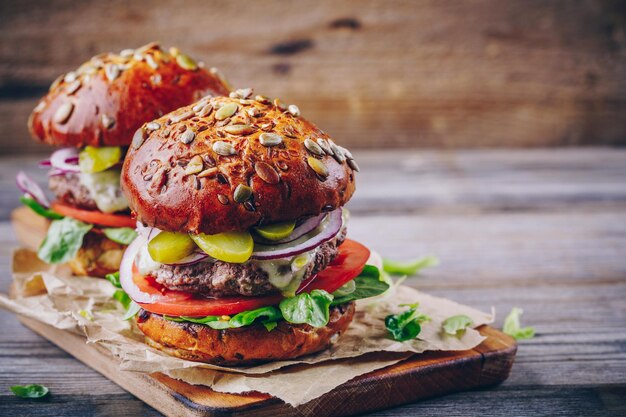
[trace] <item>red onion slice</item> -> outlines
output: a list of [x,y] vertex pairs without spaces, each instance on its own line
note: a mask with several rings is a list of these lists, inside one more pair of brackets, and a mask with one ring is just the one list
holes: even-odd
[[203,261],[210,257],[209,256],[209,255],[203,252],[195,252],[190,255],[174,263],[170,263],[166,265],[177,266],[186,266],[195,264]]
[[161,230],[157,229],[157,228],[145,226],[138,221],[136,224],[136,229],[137,233],[141,236],[148,242],[155,237],[160,233],[161,233]]
[[43,191],[35,181],[30,178],[27,174],[20,170],[16,177],[16,183],[19,189],[26,194],[33,198],[38,203],[46,208],[50,208],[50,203],[48,199]]
[[59,176],[68,174],[65,171],[54,168],[53,168],[47,173],[48,177]]
[[296,227],[288,237],[279,240],[273,241],[264,238],[256,234],[253,234],[254,241],[263,244],[270,245],[274,245],[288,243],[293,241],[299,238],[315,229],[321,222],[327,214],[325,213],[319,214],[321,215],[311,217],[307,219],[302,223]]
[[135,302],[147,304],[152,304],[162,297],[158,294],[152,295],[144,292],[133,282],[133,267],[135,259],[141,247],[146,243],[145,239],[139,236],[130,244],[124,253],[120,266],[120,283],[123,289]]
[[253,252],[251,257],[260,260],[269,260],[295,256],[315,248],[336,236],[341,229],[343,222],[341,208],[328,214],[328,223],[321,232],[307,240],[293,246],[287,244],[283,245],[268,246],[262,250]]
[[67,173],[81,173],[78,164],[78,150],[75,148],[64,148],[56,151],[52,154],[50,160],[51,166]]
[[51,167],[51,163],[49,159],[47,159],[39,162],[38,165],[43,168],[46,168]]

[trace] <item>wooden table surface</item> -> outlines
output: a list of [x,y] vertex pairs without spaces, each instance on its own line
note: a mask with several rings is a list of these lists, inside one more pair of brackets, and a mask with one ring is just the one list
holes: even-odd
[[[442,265],[425,272],[422,276],[408,279],[407,283],[435,295],[443,296],[487,311],[494,305],[497,311],[496,326],[501,326],[503,317],[514,305],[524,309],[523,323],[536,327],[536,338],[521,342],[511,376],[503,385],[491,389],[460,393],[375,413],[376,416],[421,415],[467,416],[574,415],[597,416],[626,415],[626,150],[587,148],[581,149],[471,151],[372,151],[355,153],[362,169],[357,179],[358,192],[350,204],[352,215],[348,234],[391,258],[404,259],[429,254],[438,255]],[[151,416],[159,413],[37,335],[20,325],[11,314],[0,310],[0,415],[36,415],[80,416],[84,415]],[[31,158],[0,158],[0,291],[6,291],[10,282],[10,251],[16,244],[7,218],[18,197],[12,177],[21,168],[45,178]],[[45,403],[20,399],[7,392],[11,384],[41,383],[50,387],[52,395]]]

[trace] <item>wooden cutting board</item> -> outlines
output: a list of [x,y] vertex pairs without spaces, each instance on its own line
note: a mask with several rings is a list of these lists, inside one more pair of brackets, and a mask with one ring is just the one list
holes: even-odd
[[[84,338],[49,326],[28,318],[20,317],[20,321],[25,325],[156,409],[168,416],[274,416],[278,415],[309,416],[348,416],[387,408],[423,399],[466,390],[499,384],[508,377],[517,349],[514,339],[488,326],[482,326],[479,330],[487,339],[474,349],[460,352],[429,352],[413,356],[397,364],[354,378],[319,398],[295,408],[263,393],[235,394],[218,393],[206,387],[191,385],[168,377],[159,373],[149,375],[123,371],[119,369],[117,360],[105,349],[93,344],[86,344]],[[19,241],[27,247],[36,248],[46,232],[47,223],[23,207],[14,211],[12,215],[14,229]]]
[[216,392],[207,387],[191,385],[168,377],[159,373],[149,375],[119,370],[117,360],[105,349],[93,344],[86,344],[84,338],[52,327],[31,319],[20,317],[22,323],[159,411],[168,416],[274,416],[278,415],[295,416],[349,416],[383,409],[445,394],[495,385],[505,380],[508,376],[518,347],[512,338],[488,326],[482,326],[479,330],[487,338],[482,344],[471,350],[459,352],[430,352],[419,354],[397,364],[354,378],[319,398],[295,408],[268,395],[259,393],[239,394],[228,394]]

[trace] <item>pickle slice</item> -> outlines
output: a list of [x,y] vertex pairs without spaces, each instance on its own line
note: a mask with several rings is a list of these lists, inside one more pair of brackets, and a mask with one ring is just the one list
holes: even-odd
[[160,263],[174,263],[192,254],[196,246],[193,240],[187,234],[171,232],[161,232],[148,243],[148,252],[153,260]]
[[267,225],[253,228],[255,231],[264,238],[270,240],[274,241],[282,239],[288,237],[293,231],[295,227],[295,222],[296,221],[277,223]]
[[87,146],[79,153],[79,167],[82,173],[92,173],[101,172],[113,166],[119,162],[122,156],[122,151],[120,147],[99,147]]
[[226,232],[212,235],[204,234],[190,235],[194,242],[205,252],[209,255],[221,261],[232,263],[244,263],[249,259],[252,253],[254,244],[250,232]]

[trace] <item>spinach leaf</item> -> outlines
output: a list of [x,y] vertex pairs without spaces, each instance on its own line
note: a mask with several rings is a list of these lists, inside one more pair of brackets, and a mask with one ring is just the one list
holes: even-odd
[[282,314],[286,321],[297,324],[304,323],[308,324],[314,327],[323,327],[329,322],[329,308],[333,299],[332,295],[325,291],[316,289],[308,293],[302,293],[292,297],[284,299],[280,302],[279,307]]
[[373,297],[381,294],[388,290],[390,285],[385,282],[381,281],[376,277],[361,275],[354,279],[355,285],[354,291],[346,295],[341,296],[335,293],[332,295],[338,295],[334,299],[331,305],[336,305],[356,300]]
[[24,205],[28,207],[37,214],[46,218],[53,219],[62,219],[64,216],[58,213],[39,204],[36,200],[29,196],[21,196],[19,199]]
[[93,226],[68,217],[62,219],[52,221],[45,238],[38,250],[38,257],[45,262],[50,264],[63,263],[68,261],[75,257],[82,244],[84,236],[91,230]]
[[520,324],[520,317],[523,313],[522,308],[514,307],[504,320],[503,328],[503,332],[513,337],[517,340],[528,339],[533,338],[535,334],[534,328],[530,327],[526,327],[522,328]]
[[442,324],[443,331],[447,334],[455,336],[462,332],[466,329],[474,324],[472,319],[466,315],[458,315],[447,318]]
[[408,305],[400,305],[410,307],[407,311],[397,314],[388,315],[385,319],[385,325],[394,340],[401,341],[405,341],[413,339],[417,337],[421,331],[421,324],[431,319],[427,316],[417,312],[418,303]]
[[125,245],[129,245],[137,236],[135,230],[129,227],[120,227],[118,228],[106,228],[102,229],[106,237],[114,242],[119,243]]
[[44,397],[49,393],[49,389],[46,386],[38,384],[30,384],[25,386],[19,385],[15,385],[10,387],[11,391],[17,396],[23,398],[31,398],[35,399]]
[[400,262],[387,259],[383,259],[383,267],[384,271],[392,275],[414,275],[425,268],[435,266],[439,264],[438,258],[431,256],[421,258],[407,262]]
[[278,321],[282,319],[282,315],[279,309],[273,306],[269,306],[253,310],[241,312],[237,314],[228,320],[223,320],[221,316],[190,317],[186,316],[174,317],[176,316],[163,316],[165,319],[177,322],[188,322],[206,325],[214,329],[222,330],[220,329],[237,328],[247,326],[254,324],[257,320],[261,323],[267,326],[269,323]]

